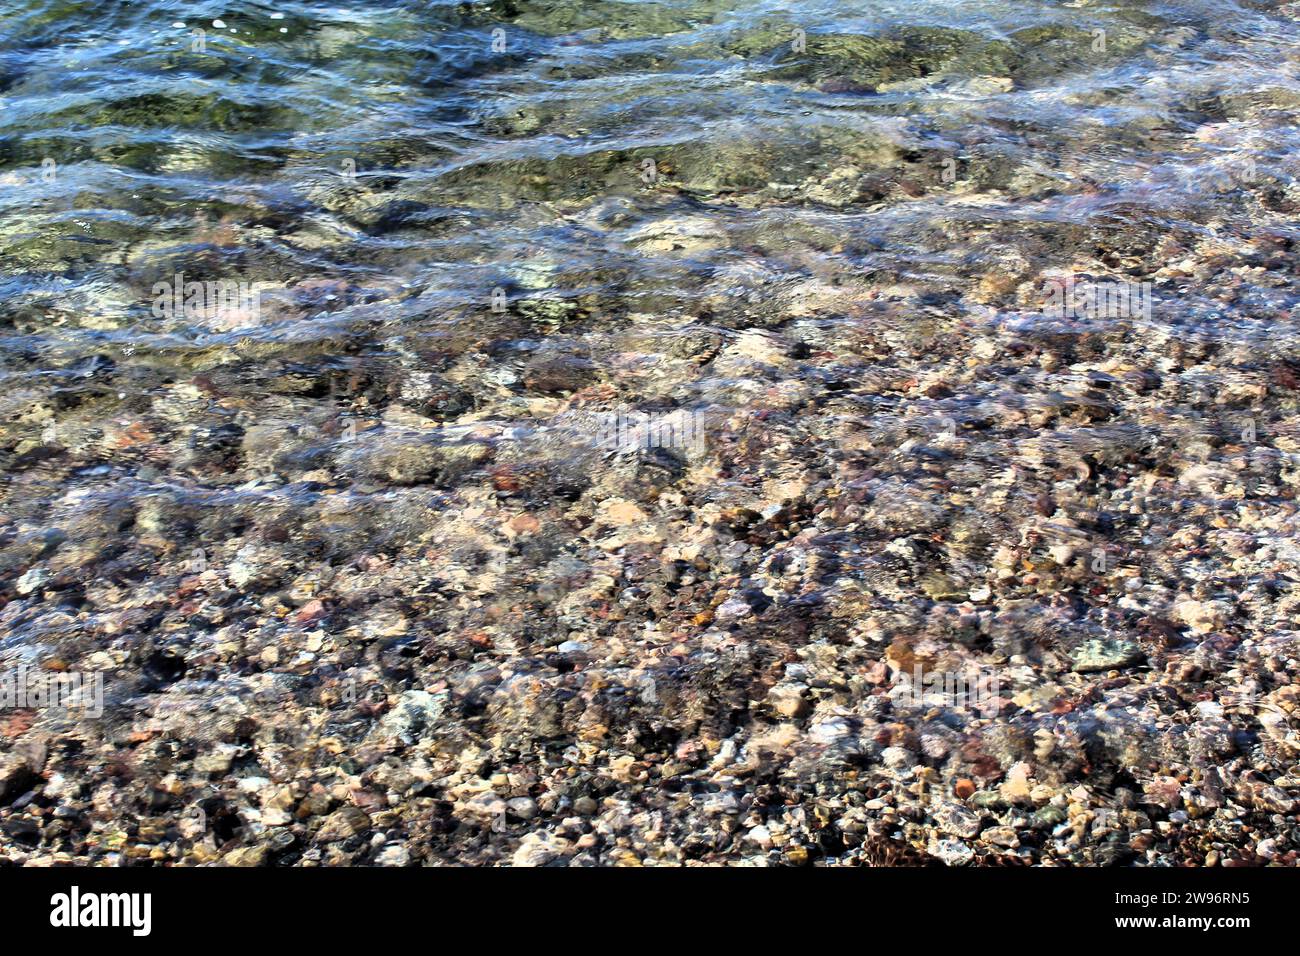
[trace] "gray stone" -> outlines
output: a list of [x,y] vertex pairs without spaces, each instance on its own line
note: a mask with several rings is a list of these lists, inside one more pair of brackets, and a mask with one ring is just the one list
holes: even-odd
[[1145,656],[1140,646],[1130,641],[1115,639],[1094,639],[1084,642],[1072,652],[1073,670],[1080,673],[1095,672],[1134,666],[1145,661]]

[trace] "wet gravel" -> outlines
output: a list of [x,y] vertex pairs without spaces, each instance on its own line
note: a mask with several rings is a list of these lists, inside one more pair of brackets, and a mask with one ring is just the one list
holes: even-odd
[[[1296,684],[1300,365],[1296,314],[1297,76],[1295,4],[1042,5],[881,13],[874,4],[812,5],[800,24],[766,4],[544,4],[523,1],[338,21],[307,3],[282,20],[225,14],[277,96],[240,104],[236,50],[181,68],[216,82],[215,103],[165,85],[160,121],[123,89],[104,94],[105,140],[36,134],[64,123],[36,49],[59,46],[41,12],[96,32],[59,4],[22,3],[0,90],[11,107],[0,143],[3,375],[0,397],[0,672],[101,677],[101,712],[9,704],[0,710],[0,861],[25,865],[1294,865],[1300,850],[1300,688]],[[258,283],[258,306],[154,312],[153,288],[180,273]],[[141,77],[163,83],[174,15],[119,14]],[[1052,290],[1146,285],[1150,308],[1051,310]],[[126,69],[122,53],[86,52],[90,73]],[[452,54],[430,59],[418,47],[435,28]],[[59,178],[39,186],[42,150],[58,155]],[[499,58],[486,45],[498,25],[518,44]],[[635,104],[676,81],[683,101]],[[196,145],[182,133],[207,128],[230,138]]]

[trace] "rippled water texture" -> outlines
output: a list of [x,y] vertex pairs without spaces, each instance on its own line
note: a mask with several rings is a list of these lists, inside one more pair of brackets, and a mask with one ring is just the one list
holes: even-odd
[[[379,862],[893,862],[1293,860],[1300,843],[1271,816],[1295,809],[1296,454],[1300,452],[1296,276],[1300,5],[1244,2],[649,2],[209,3],[0,1],[0,667],[103,674],[103,714],[1,709],[0,807],[39,791],[0,825],[13,858]],[[890,696],[910,674],[994,674],[993,703]],[[1138,306],[1053,310],[1054,289],[1134,289]],[[1109,823],[1062,833],[1070,800]],[[565,819],[603,818],[585,844]],[[1259,816],[1248,837],[1225,804]],[[77,822],[94,792],[99,822]]]

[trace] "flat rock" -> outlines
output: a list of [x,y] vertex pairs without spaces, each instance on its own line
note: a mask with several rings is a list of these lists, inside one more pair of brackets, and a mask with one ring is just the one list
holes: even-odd
[[1075,649],[1071,656],[1073,661],[1072,671],[1082,673],[1111,670],[1134,666],[1145,662],[1145,656],[1140,646],[1136,643],[1124,640],[1102,639],[1093,639],[1085,642]]

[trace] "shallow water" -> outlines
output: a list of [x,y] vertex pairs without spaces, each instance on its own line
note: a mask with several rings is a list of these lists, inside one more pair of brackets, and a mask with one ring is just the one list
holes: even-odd
[[[473,700],[483,666],[534,674],[556,647],[583,643],[588,660],[553,666],[545,694],[595,671],[635,688],[650,670],[700,712],[667,737],[748,732],[751,710],[787,663],[823,719],[865,720],[835,689],[894,649],[891,668],[967,649],[999,672],[1027,733],[1062,713],[1057,685],[1091,640],[1141,648],[1156,674],[1163,629],[1290,640],[1289,610],[1273,603],[1297,580],[1291,523],[1299,437],[1295,258],[1300,197],[1300,5],[1232,2],[809,2],[723,2],[141,3],[0,1],[0,627],[6,661],[64,660],[115,673],[105,692],[129,722],[170,694],[214,702],[245,678],[276,700],[317,708],[345,740],[373,734],[373,720],[338,716],[318,695],[348,674],[394,697],[422,687]],[[425,731],[452,749],[503,732],[517,749],[581,737],[580,715],[555,716],[544,732],[512,721],[507,677],[490,706]],[[637,449],[597,438],[621,410],[698,421],[702,444]],[[1143,289],[1142,308],[1051,310],[1050,293],[1064,282]],[[719,645],[759,648],[731,687],[709,683]],[[342,650],[301,649],[301,630],[319,622]],[[822,660],[818,642],[869,649],[861,659]],[[1233,605],[1202,629],[1187,601]],[[649,584],[651,564],[695,579]],[[839,737],[809,729],[802,757]],[[1158,715],[1117,717],[1155,733]]]
[[[266,380],[291,367],[319,411],[348,414],[336,384],[362,368],[382,379],[455,369],[462,381],[425,418],[444,423],[470,412],[516,429],[536,424],[512,368],[544,343],[586,356],[590,380],[618,386],[626,348],[644,349],[649,363],[684,335],[780,325],[800,315],[821,343],[854,326],[865,301],[893,297],[985,327],[1044,330],[1043,276],[1110,268],[1110,280],[1144,281],[1197,245],[1286,259],[1295,236],[1297,33],[1294,6],[1227,3],[810,3],[793,16],[776,3],[520,3],[385,5],[6,2],[1,65],[0,211],[8,448],[30,444],[52,405],[83,404],[86,429],[156,401],[181,378],[216,372],[253,415],[273,393]],[[1271,271],[1231,278],[1229,293],[1164,282],[1144,335],[1244,347],[1259,362],[1291,352],[1294,288]],[[239,283],[240,301],[159,310],[154,285],[173,281]],[[639,387],[677,407],[716,401],[707,379],[655,385],[652,372]],[[488,343],[502,375],[463,361]],[[1111,324],[1085,314],[1067,323],[1072,331]]]
[[[939,293],[1009,257],[1064,259],[1117,232],[1133,232],[1125,251],[1142,265],[1155,237],[1227,235],[1274,212],[1279,232],[1290,237],[1283,196],[1295,158],[1295,11],[1266,4],[812,3],[792,17],[778,4],[682,3],[371,4],[351,10],[320,4],[6,3],[3,60],[5,302],[25,354],[50,356],[30,371],[42,374],[100,348],[187,353],[249,337],[259,342],[312,341],[325,307],[290,291],[310,279],[346,282],[344,301],[379,300],[344,321],[421,320],[401,327],[413,344],[439,319],[461,324],[500,287],[544,300],[546,313],[567,328],[587,331],[593,309],[618,323],[630,313],[698,314],[700,296],[738,263],[785,281],[802,274],[845,283],[881,276],[928,283]],[[149,287],[179,271],[198,278],[261,282],[280,292],[253,328],[148,320]],[[699,219],[682,255],[653,237],[656,221]],[[725,315],[767,283],[741,277],[723,287]],[[652,187],[641,180],[647,159],[665,166]],[[808,53],[793,51],[801,30]]]

